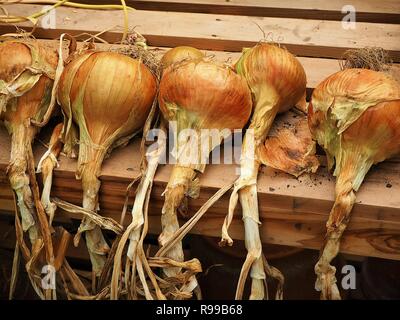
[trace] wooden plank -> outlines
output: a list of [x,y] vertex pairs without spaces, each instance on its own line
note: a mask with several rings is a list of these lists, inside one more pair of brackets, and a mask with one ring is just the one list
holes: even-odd
[[[324,201],[334,201],[334,180],[325,168],[321,168],[315,175],[304,175],[298,179],[292,178],[287,175],[265,167],[260,174],[259,192],[274,197],[306,198],[308,194],[313,200]],[[367,176],[366,182],[358,193],[358,204],[356,204],[354,212],[357,212],[357,206],[372,206],[391,209],[396,213],[400,206],[400,200],[398,196],[400,189],[400,163],[397,158],[392,161],[387,161],[374,167]],[[128,182],[139,174],[139,160],[137,156],[138,143],[137,139],[125,148],[113,151],[111,158],[105,160],[101,176],[102,181],[113,183],[121,181]],[[221,188],[234,180],[237,176],[237,165],[219,164],[211,164],[202,176],[203,185],[213,189]],[[0,156],[0,170],[4,171],[8,165],[10,150],[10,140],[5,129],[0,127],[0,145],[2,149]],[[60,168],[55,170],[55,175],[63,179],[74,178],[74,173],[77,161],[60,156]],[[155,179],[159,183],[166,184],[169,178],[171,166],[167,165],[160,167]],[[42,145],[36,145],[35,149],[36,161],[40,158],[44,151]],[[306,203],[289,203],[294,208],[299,208]],[[391,184],[391,188],[386,188],[387,183]],[[0,181],[7,181],[4,176]]]
[[[389,259],[400,260],[400,230],[397,225],[394,229],[384,223],[378,226],[368,221],[363,221],[353,218],[350,223],[343,237],[341,247],[341,252],[351,254],[384,258]],[[267,243],[313,249],[319,249],[323,241],[323,237],[325,230],[325,221],[327,217],[319,219],[304,219],[305,214],[301,214],[301,217],[289,219],[281,215],[270,215],[261,218],[262,223],[260,232],[263,243]],[[216,214],[212,208],[203,219],[198,222],[190,233],[219,238],[224,217],[222,215]],[[152,234],[160,234],[160,206],[155,210],[153,201],[150,209],[149,224],[149,232]],[[235,215],[230,232],[233,239],[238,240],[244,240],[244,231],[242,222],[239,216]],[[54,221],[58,224],[60,220],[65,214],[74,218],[80,218],[59,210]],[[105,216],[112,218],[118,221],[119,215],[115,212],[104,210]],[[73,254],[81,252],[72,247]],[[181,226],[187,219],[180,219]],[[129,218],[126,218],[125,225],[129,224]],[[5,212],[0,212],[0,216],[5,216]],[[55,190],[54,194],[58,195]],[[159,192],[156,196],[160,196]]]
[[[153,46],[166,46],[191,45],[201,49],[231,51],[240,51],[244,47],[252,46],[263,38],[263,34],[260,29],[264,30],[267,37],[279,42],[295,54],[303,56],[337,58],[341,57],[344,51],[350,48],[359,48],[376,45],[376,39],[379,39],[379,45],[389,51],[394,61],[400,61],[400,43],[394,40],[400,38],[400,25],[358,22],[355,30],[346,30],[342,28],[341,22],[334,21],[270,18],[207,14],[143,11],[137,10],[129,13],[129,18],[132,25],[148,39],[148,43]],[[119,26],[119,30],[109,31],[104,34],[104,38],[110,42],[120,41],[123,12],[117,11],[102,11],[65,8],[57,8],[56,21],[56,29],[44,29],[39,26],[35,33],[38,38],[52,38],[57,37],[63,32],[68,32],[72,34],[79,34],[83,32],[95,33]],[[19,5],[7,6],[10,13],[16,15],[26,15],[41,10],[42,6],[34,5]],[[3,26],[0,31],[10,32],[14,29],[10,26]],[[18,26],[27,26],[30,24],[24,23]]]
[[[264,242],[317,249],[321,245],[326,221],[334,199],[334,179],[322,167],[316,174],[304,175],[298,179],[265,167],[260,174],[258,188],[260,213],[262,224],[262,236]],[[346,233],[342,252],[400,260],[400,186],[400,163],[398,159],[382,163],[372,169],[357,195],[357,202],[352,213],[352,220]],[[126,186],[139,172],[139,160],[135,155],[138,151],[138,140],[125,148],[114,151],[111,157],[105,161],[101,175],[100,206],[103,214],[118,221],[123,206]],[[235,165],[208,165],[205,172],[200,178],[202,189],[198,199],[189,199],[189,216],[195,212],[207,199],[221,187],[233,181],[237,177]],[[82,192],[80,182],[74,179],[75,161],[61,157],[60,166],[55,172],[53,194],[65,200],[80,205],[82,198]],[[212,207],[193,232],[201,234],[219,237],[223,219],[227,211],[229,195],[226,195]],[[157,232],[159,225],[159,216],[163,202],[162,194],[172,169],[170,165],[161,166],[156,176],[150,209],[151,231]],[[4,151],[0,155],[0,210],[13,211],[12,195],[4,171],[7,165],[10,146],[4,129],[0,129],[0,145]],[[235,213],[235,220],[231,235],[237,239],[243,239],[239,208]],[[40,157],[44,150],[42,146],[35,146],[36,160]],[[389,182],[391,187],[387,188]]]
[[[350,2],[347,0],[335,0],[331,1],[319,0],[304,0],[295,2],[291,0],[182,0],[126,0],[127,5],[142,10],[186,12],[237,15],[307,19],[336,20],[341,21],[346,14],[342,13],[342,8],[347,5],[351,4],[355,8],[357,21],[362,22],[395,23],[400,23],[400,2],[396,0],[384,0],[380,1],[370,0],[354,0]],[[111,1],[107,0],[98,0],[99,3],[119,3],[118,0]],[[85,0],[84,3],[90,3],[90,0]]]
[[[371,229],[368,224],[358,224],[351,222],[342,238],[341,243],[340,252],[350,254],[377,257],[396,260],[400,260],[399,252],[400,246],[400,230]],[[263,219],[260,228],[260,234],[263,243],[282,245],[319,250],[324,240],[325,228],[325,223],[306,222],[294,224],[289,221],[285,221],[270,219]],[[210,212],[209,217],[202,220],[193,228],[192,233],[207,236],[219,237],[223,221],[223,217],[213,217]],[[230,233],[231,237],[236,240],[244,240],[244,231],[243,224],[241,219],[234,219],[231,226]],[[160,233],[159,217],[149,216],[149,222],[150,232],[158,234]]]
[[[259,199],[260,201],[260,216],[263,218],[272,218],[295,222],[310,221],[323,223],[327,218],[332,202],[307,198],[305,194],[303,198],[297,197],[293,200],[286,196],[269,194],[260,191]],[[398,210],[392,208],[372,205],[356,207],[352,214],[353,220],[365,223],[369,222],[371,227],[380,227],[385,228],[389,227],[400,230],[400,215]],[[125,198],[125,191],[129,181],[128,179],[115,182],[102,179],[102,187],[100,191],[100,209],[109,214],[116,220],[119,221],[119,216],[121,212]],[[75,204],[80,205],[82,200],[82,190],[79,182],[74,179],[72,173],[67,177],[60,177],[57,171],[52,190],[54,196],[59,197]],[[163,197],[161,196],[167,182],[156,180],[156,184],[153,189],[151,207],[154,213],[160,212],[163,204]],[[200,207],[217,189],[204,185],[204,189],[198,198],[189,201],[189,214],[197,211]],[[0,183],[0,199],[5,202],[0,206],[2,210],[13,210],[13,200],[11,191],[8,186],[8,182]],[[212,214],[222,217],[226,215],[228,205],[229,197],[225,196],[213,206]],[[130,205],[132,205],[133,199],[133,191],[130,198]],[[283,180],[286,176],[282,174],[279,180]],[[287,183],[292,183],[291,179],[285,179]],[[235,214],[240,214],[239,208]]]
[[[291,213],[283,214],[268,210],[266,215],[262,214],[261,236],[264,243],[278,244],[304,248],[319,249],[323,240],[327,215],[320,215],[300,213],[295,214]],[[381,222],[377,223],[369,220],[353,217],[343,238],[340,252],[352,254],[400,260],[400,224]],[[191,233],[219,238],[224,217],[222,213],[216,213],[214,206],[206,215],[193,229]],[[150,233],[159,234],[160,230],[160,220],[161,200],[155,205],[155,200],[160,198],[161,190],[155,190],[151,203],[149,221]],[[233,221],[230,233],[233,239],[244,240],[244,232],[242,222],[238,213]],[[110,200],[101,197],[104,215],[119,221],[119,212],[109,210],[103,206]],[[57,196],[63,195],[65,199],[79,204],[81,200],[79,196],[71,200],[68,190],[53,190],[53,194]],[[81,217],[58,210],[56,216],[55,223],[64,222],[64,216],[70,216],[77,219]],[[227,204],[227,196],[224,204],[218,204],[226,210]],[[196,206],[189,206],[193,213]],[[180,224],[184,223],[187,219],[180,219]],[[122,202],[119,202],[118,208],[122,209]],[[123,194],[124,188],[120,188],[120,194]],[[129,222],[129,217],[125,221],[126,226]],[[0,211],[0,216],[5,214]],[[205,198],[200,200],[204,202]]]

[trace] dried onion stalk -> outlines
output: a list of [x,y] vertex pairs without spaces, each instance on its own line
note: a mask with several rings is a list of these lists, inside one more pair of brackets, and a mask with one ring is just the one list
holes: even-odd
[[[261,43],[250,49],[246,49],[236,65],[237,72],[245,77],[254,97],[254,109],[249,129],[246,133],[242,147],[241,168],[241,173],[236,183],[230,199],[228,215],[223,225],[221,245],[227,244],[232,245],[232,240],[227,232],[233,217],[233,213],[239,197],[242,207],[242,211],[245,230],[245,243],[248,253],[242,269],[236,293],[236,299],[242,299],[244,284],[251,267],[252,286],[250,299],[264,299],[266,290],[264,283],[266,278],[262,254],[262,248],[258,225],[260,224],[259,217],[257,195],[257,178],[260,165],[260,152],[263,148],[263,144],[265,140],[277,113],[286,111],[292,107],[298,102],[305,99],[306,79],[304,69],[296,58],[286,50],[275,45],[265,43]],[[283,278],[279,273],[278,280]]]
[[41,201],[46,212],[49,217],[49,223],[51,226],[54,216],[57,206],[51,202],[50,195],[52,185],[53,175],[53,171],[55,167],[58,167],[58,157],[63,148],[62,136],[63,128],[63,123],[59,123],[53,130],[50,140],[49,146],[47,151],[42,157],[39,162],[37,166],[37,172],[42,173],[43,183],[43,188],[42,192]]
[[[123,250],[127,241],[129,240],[129,244],[127,252],[127,257],[128,261],[127,266],[132,268],[132,270],[125,269],[125,275],[139,273],[140,280],[143,286],[145,299],[153,300],[153,296],[148,287],[144,270],[145,269],[155,290],[156,299],[166,299],[159,287],[156,279],[147,261],[143,246],[143,241],[147,231],[145,224],[147,219],[146,212],[154,177],[161,159],[165,152],[166,144],[165,126],[161,125],[160,129],[163,133],[158,138],[157,147],[152,149],[146,154],[147,164],[137,190],[132,212],[132,221],[125,231],[120,240],[114,260],[113,273],[111,283],[111,288],[110,299],[118,299],[119,293],[123,291],[120,287],[121,267]],[[129,279],[125,280],[127,292],[132,292],[135,299],[137,294],[136,282],[130,283]]]
[[[339,251],[341,237],[350,219],[350,214],[356,199],[355,194],[360,187],[364,178],[371,166],[387,159],[400,152],[400,84],[391,77],[382,72],[366,69],[354,68],[350,62],[349,68],[331,75],[315,88],[309,106],[308,116],[310,129],[315,140],[325,149],[328,159],[329,168],[336,167],[333,174],[336,176],[335,201],[326,225],[327,231],[318,262],[315,267],[317,278],[315,286],[317,290],[321,292],[321,299],[340,299],[340,294],[336,282],[335,274],[336,269],[330,264]],[[354,59],[354,51],[351,58]]]

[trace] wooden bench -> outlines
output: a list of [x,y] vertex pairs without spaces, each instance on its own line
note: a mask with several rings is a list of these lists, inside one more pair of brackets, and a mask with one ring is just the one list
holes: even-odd
[[[252,46],[264,37],[262,29],[269,40],[279,41],[299,57],[307,73],[309,94],[316,85],[327,76],[339,70],[338,59],[346,49],[378,45],[389,51],[393,61],[400,62],[400,2],[395,0],[373,1],[353,1],[357,14],[356,30],[343,30],[341,20],[344,15],[341,10],[346,1],[338,0],[329,1],[315,0],[303,1],[294,7],[290,1],[275,1],[249,0],[225,1],[175,0],[141,1],[128,0],[127,4],[141,10],[129,11],[129,24],[146,37],[150,46],[160,48],[156,51],[160,56],[166,48],[181,45],[191,45],[207,51],[221,61],[236,60],[242,48]],[[334,197],[334,179],[323,166],[316,174],[304,175],[297,179],[269,168],[264,167],[259,177],[259,194],[262,241],[269,243],[316,249],[320,248],[325,232],[325,225]],[[341,244],[341,252],[365,256],[372,256],[400,260],[400,159],[394,159],[378,165],[371,170],[357,195],[357,202],[352,213],[352,219]],[[119,220],[125,197],[125,190],[130,181],[139,174],[138,141],[134,141],[126,148],[114,151],[111,157],[104,162],[101,178],[100,205],[103,215]],[[43,41],[59,37],[64,31],[75,35],[84,32],[93,34],[116,26],[120,27],[101,35],[111,44],[119,41],[122,35],[123,15],[121,11],[87,10],[65,7],[59,7],[56,12],[56,29],[46,29],[38,25],[34,35]],[[215,191],[236,179],[236,165],[208,165],[205,172],[200,178],[202,187],[200,197],[189,201],[189,213],[194,213]],[[81,192],[80,181],[75,180],[74,174],[76,162],[61,156],[60,167],[55,172],[53,195],[76,204],[81,204]],[[5,173],[9,158],[10,144],[5,128],[0,128],[0,210],[2,219],[11,220],[14,208],[12,195]],[[192,231],[197,234],[219,237],[223,218],[227,212],[228,194],[214,205]],[[161,194],[168,180],[171,166],[161,166],[156,176],[150,209],[150,232],[157,233],[160,229],[160,212],[163,200]],[[42,5],[22,4],[5,5],[11,15],[25,15],[42,10]],[[240,210],[237,210],[231,230],[234,239],[244,239]],[[57,220],[67,222],[76,217],[58,210]],[[0,24],[0,33],[15,32],[14,27]],[[44,149],[38,142],[34,149],[37,159],[43,154]],[[19,23],[20,27],[30,28],[29,23]],[[120,2],[100,0],[100,3]],[[103,44],[98,48],[110,48]],[[397,65],[394,73],[399,74]],[[41,138],[46,139],[45,131]]]

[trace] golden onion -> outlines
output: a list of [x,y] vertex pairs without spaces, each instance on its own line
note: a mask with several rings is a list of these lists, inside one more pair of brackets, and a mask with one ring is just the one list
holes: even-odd
[[[203,155],[208,156],[211,150],[220,143],[221,139],[214,140],[209,143],[198,143],[203,129],[209,129],[228,130],[229,135],[233,129],[242,128],[248,120],[251,112],[251,94],[245,80],[229,68],[220,66],[210,62],[198,60],[185,62],[166,69],[160,83],[159,103],[162,114],[166,120],[176,123],[175,132],[178,155],[177,162],[174,167],[165,191],[165,199],[161,217],[162,227],[162,232],[158,239],[161,246],[167,243],[179,228],[177,213],[178,208],[182,206],[185,196],[197,197],[199,190],[198,173],[204,171],[205,163],[201,161]],[[181,242],[179,241],[167,252],[166,256],[180,262],[184,259]],[[176,276],[180,268],[169,268],[164,270],[166,276]],[[190,129],[193,134],[187,137],[181,134]]]
[[[40,276],[41,268],[37,264],[42,248],[45,252],[46,265],[54,265],[54,256],[50,230],[40,199],[34,169],[34,161],[32,153],[32,143],[39,130],[38,126],[31,125],[31,121],[43,122],[45,117],[50,116],[52,109],[52,91],[58,58],[55,52],[46,48],[34,40],[13,40],[0,43],[0,119],[4,124],[11,136],[11,155],[7,173],[11,186],[16,195],[19,214],[21,215],[22,225],[21,235],[18,239],[18,244],[29,267],[27,271],[32,284],[38,295],[43,299],[55,299],[54,290],[46,290],[40,287]],[[28,232],[32,248],[31,252],[23,243],[22,231]],[[16,213],[16,227],[19,234],[20,223],[18,213]],[[11,287],[15,287],[12,282]]]
[[11,136],[12,142],[11,158],[8,173],[11,185],[17,196],[19,209],[22,220],[23,231],[29,231],[32,245],[38,237],[38,227],[36,223],[32,195],[29,184],[27,157],[28,151],[39,128],[30,124],[31,119],[41,121],[49,106],[51,98],[51,92],[58,59],[56,53],[40,45],[35,41],[14,41],[0,43],[0,117]]
[[314,139],[325,149],[328,159],[329,168],[335,167],[334,174],[337,178],[335,192],[335,201],[326,225],[327,231],[324,244],[322,248],[319,260],[315,267],[315,271],[317,275],[316,289],[321,291],[321,299],[340,299],[340,294],[336,282],[335,273],[336,269],[330,263],[339,251],[341,237],[350,219],[350,214],[356,199],[355,194],[372,165],[385,160],[400,152],[400,84],[391,77],[382,72],[364,69],[350,68],[331,75],[315,88],[309,106],[308,117],[310,129]]
[[[72,119],[79,128],[79,156],[76,177],[82,180],[83,194],[83,208],[93,211],[97,209],[100,184],[99,177],[103,160],[110,153],[112,149],[125,143],[142,128],[148,115],[157,90],[157,82],[155,77],[144,64],[137,60],[124,55],[112,52],[99,52],[88,50],[79,55],[65,67],[59,84],[58,99],[67,118]],[[99,276],[105,262],[105,256],[109,248],[99,227],[84,217],[75,239],[76,246],[82,232],[86,232],[86,240],[92,263],[94,273]]]
[[[240,277],[236,294],[236,299],[242,299],[244,285],[249,269],[251,268],[252,287],[250,299],[263,299],[265,295],[264,281],[266,277],[262,255],[262,248],[258,225],[260,225],[257,198],[257,178],[261,160],[261,154],[264,149],[263,145],[277,113],[286,111],[305,98],[306,80],[305,72],[299,61],[288,51],[275,45],[264,43],[260,43],[252,48],[246,49],[235,66],[237,73],[245,77],[253,95],[254,101],[253,113],[249,129],[246,133],[242,147],[241,172],[230,198],[229,211],[223,226],[221,244],[233,245],[228,231],[239,196],[241,201],[245,230],[245,241],[248,252]],[[282,281],[283,276],[276,272],[278,280]]]

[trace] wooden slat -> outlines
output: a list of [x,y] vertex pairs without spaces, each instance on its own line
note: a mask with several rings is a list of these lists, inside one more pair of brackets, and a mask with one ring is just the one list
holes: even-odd
[[[196,0],[126,0],[127,5],[143,10],[186,12],[222,14],[237,15],[307,19],[334,20],[341,21],[345,15],[341,12],[343,7],[350,4],[356,9],[356,19],[360,22],[400,23],[400,2],[396,0],[384,0],[380,1],[372,0],[354,0],[350,2],[347,0],[305,0],[299,1],[285,0]],[[118,0],[111,1],[107,0],[96,0],[100,3],[119,3]],[[93,3],[89,0],[85,0],[86,3]]]
[[[379,229],[371,229],[368,224],[357,224],[351,221],[346,232],[342,238],[340,252],[350,254],[377,257],[396,260],[400,260],[399,252],[400,244],[400,234],[399,230]],[[260,228],[260,233],[263,243],[267,243],[319,250],[324,240],[324,234],[326,229],[324,223],[316,222],[293,223],[290,221],[286,221],[271,219],[263,219]],[[211,216],[199,222],[194,228],[192,233],[207,236],[218,236],[223,222],[223,218]],[[244,231],[242,219],[237,218],[233,220],[230,231],[232,238],[236,240],[244,240]],[[159,217],[152,216],[149,218],[150,232],[160,233],[159,221]]]
[[[327,216],[301,213],[294,214],[290,213],[285,215],[268,210],[268,216],[261,216],[261,238],[264,243],[278,244],[304,248],[319,249],[323,241]],[[343,238],[340,252],[351,254],[400,260],[400,229],[398,224],[370,221],[353,217]],[[213,207],[208,214],[194,227],[191,233],[208,236],[219,237],[224,216],[215,212]],[[161,201],[157,204],[152,200],[149,219],[149,233],[160,234],[160,223]],[[235,214],[230,233],[233,239],[244,240],[244,230],[239,214]],[[119,217],[119,212],[107,210],[103,205],[109,201],[102,196],[101,205],[105,216],[112,218],[118,221]],[[53,194],[57,196],[63,195],[65,199],[71,200],[67,191],[53,190]],[[58,211],[55,221],[58,222],[65,214],[74,218],[81,217]],[[160,199],[161,191],[157,190],[152,199]],[[113,203],[113,208],[117,207],[122,208],[122,203]],[[79,196],[73,200],[79,204],[81,200]],[[124,187],[118,191],[123,195]],[[222,208],[226,209],[226,198]],[[195,210],[196,206],[190,206],[189,209]],[[186,220],[180,219],[182,225]],[[126,223],[130,221],[128,216]]]
[[[252,17],[227,15],[185,13],[144,11],[136,10],[128,14],[132,26],[137,26],[136,30],[143,34],[148,40],[149,44],[155,46],[167,46],[190,45],[203,49],[216,50],[239,51],[244,47],[252,46],[264,37],[260,28],[275,40],[280,42],[296,55],[318,57],[340,58],[346,49],[377,45],[377,38],[380,46],[389,51],[394,61],[400,61],[400,43],[394,40],[400,38],[400,25],[392,24],[365,23],[359,22],[355,30],[346,30],[342,28],[341,22],[333,21]],[[61,32],[68,32],[74,34],[85,32],[96,33],[123,24],[123,13],[118,11],[79,10],[61,7],[57,9],[57,29],[45,29],[38,27],[35,34],[40,38],[51,38],[59,36]],[[20,4],[7,6],[10,14],[25,15],[41,10],[41,6]],[[121,31],[110,31],[103,35],[107,41],[114,42],[120,40]],[[12,27],[8,26],[0,29],[2,31],[11,31]]]
[[[260,214],[262,222],[262,236],[264,242],[318,249],[321,245],[327,218],[334,199],[334,179],[326,172],[326,168],[321,168],[317,174],[303,176],[298,179],[265,167],[260,174],[258,187]],[[357,202],[353,209],[351,222],[345,236],[341,252],[400,260],[400,186],[400,162],[395,159],[382,163],[372,169],[357,195]],[[119,221],[124,201],[125,190],[130,180],[139,173],[139,159],[134,155],[138,153],[138,141],[123,149],[115,150],[110,158],[105,161],[101,175],[100,206],[102,214]],[[202,188],[199,199],[189,199],[189,214],[194,213],[219,188],[233,181],[236,177],[236,166],[221,164],[208,166],[205,172],[200,178]],[[53,195],[79,205],[82,200],[82,192],[80,182],[74,179],[75,161],[61,157],[60,163],[61,167],[55,171]],[[223,219],[227,211],[229,195],[226,195],[214,205],[193,231],[195,233],[219,237]],[[159,227],[159,220],[163,199],[161,195],[167,183],[172,167],[167,165],[160,167],[155,179],[155,183],[150,207],[151,231],[156,232]],[[0,145],[4,151],[0,155],[0,210],[13,211],[12,195],[4,171],[8,162],[9,144],[5,129],[0,129]],[[243,233],[239,210],[237,209],[231,235],[236,239],[243,239]],[[36,146],[35,153],[37,160],[45,149],[40,146]],[[386,187],[389,182],[392,188]]]
[[[261,236],[264,243],[278,244],[304,248],[319,249],[323,240],[327,215],[319,215],[308,213],[285,213],[273,212],[273,208],[269,209],[262,208],[261,227]],[[342,240],[341,252],[351,254],[400,260],[400,225],[396,223],[383,221],[374,221],[353,216]],[[210,211],[193,229],[191,233],[208,236],[219,237],[224,217],[222,212],[215,212],[215,206]],[[159,234],[160,230],[160,219],[159,214],[162,206],[161,196],[162,188],[158,188],[153,192],[150,210],[149,223],[150,233]],[[104,207],[110,200],[101,192],[101,207],[105,216],[112,218],[118,221],[120,213],[114,210],[117,208],[122,209],[123,202],[112,203],[113,210]],[[244,240],[244,232],[242,222],[238,213],[236,212],[230,232],[233,239]],[[81,193],[72,199],[68,190],[53,189],[53,194],[78,204],[81,202]],[[63,222],[66,215],[78,219],[79,215],[74,215],[58,210],[55,222]],[[216,206],[222,208],[225,214],[228,200],[226,196],[224,201]],[[194,206],[188,207],[193,212],[198,209],[199,201],[204,203],[205,199],[199,199]],[[124,192],[127,182],[118,191],[121,196]],[[106,182],[103,189],[107,189],[108,184]],[[129,222],[129,217],[125,221],[126,226]],[[182,225],[186,220],[180,219]]]

